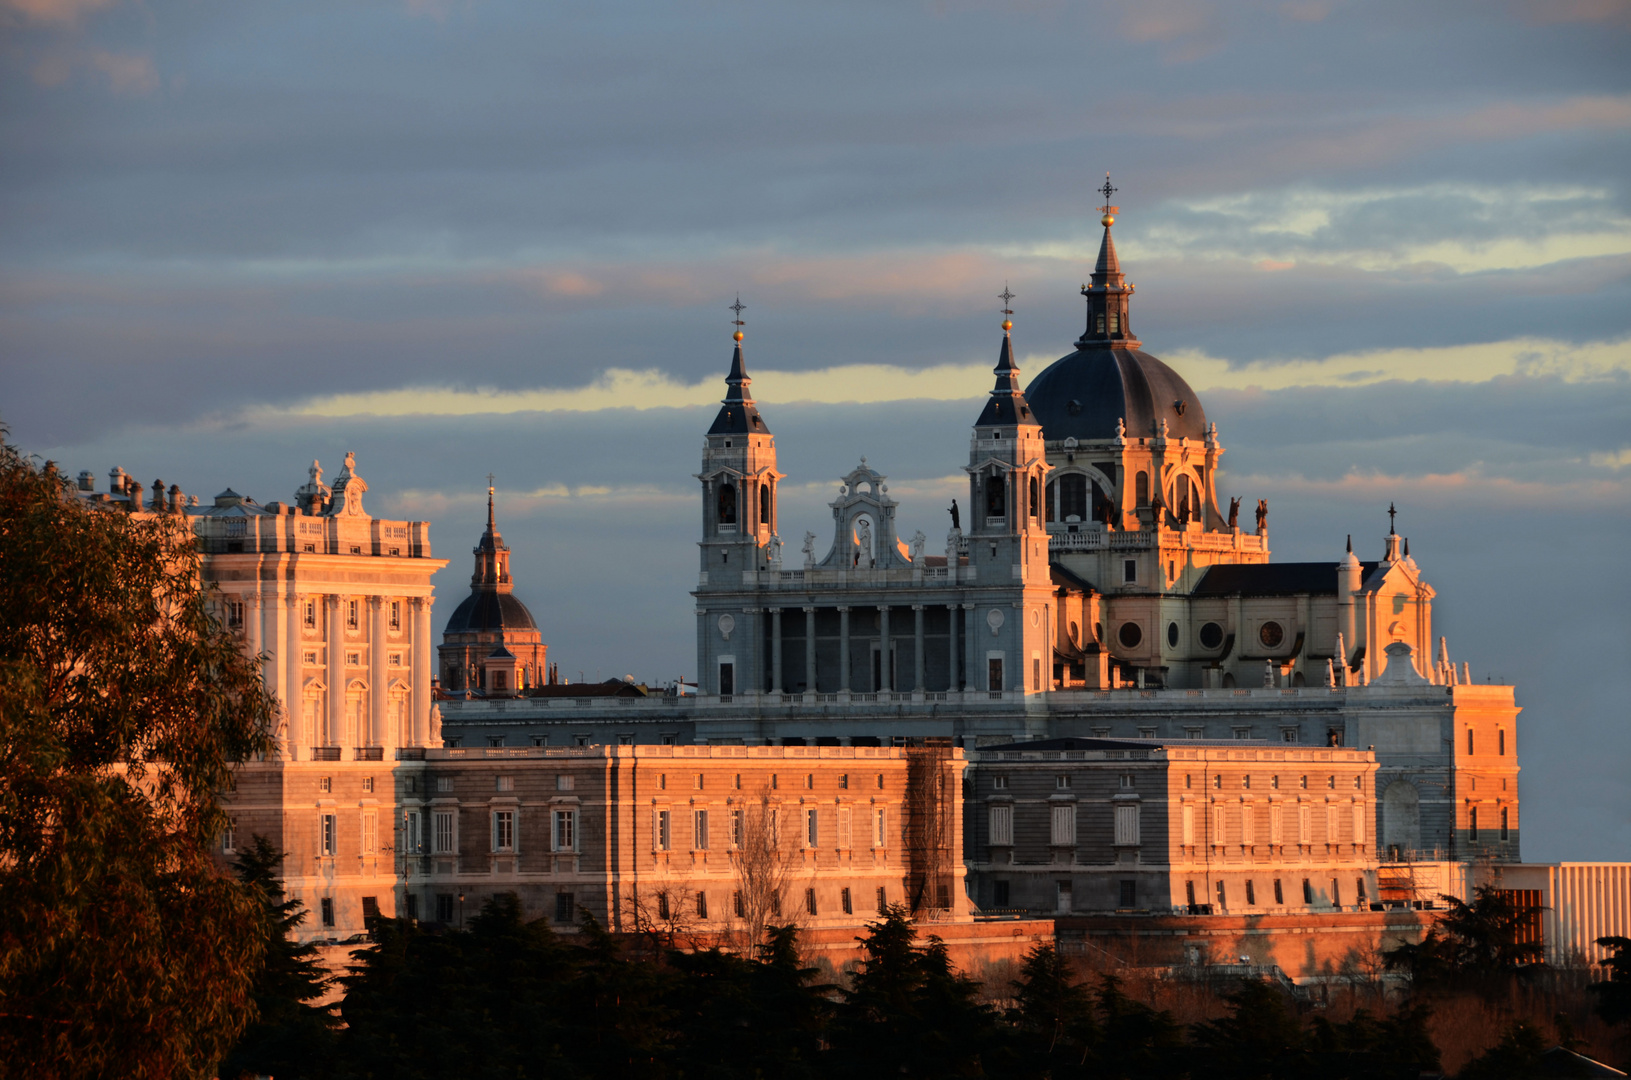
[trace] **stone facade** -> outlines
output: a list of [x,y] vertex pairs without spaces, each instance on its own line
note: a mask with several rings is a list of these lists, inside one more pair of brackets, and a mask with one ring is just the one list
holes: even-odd
[[971,754],[965,836],[976,903],[983,908],[1073,913],[1268,914],[1367,909],[1377,898],[1377,849],[1373,830],[1376,766],[1371,752],[1334,748],[1301,748],[1269,743],[1171,743],[1058,738],[986,748]]

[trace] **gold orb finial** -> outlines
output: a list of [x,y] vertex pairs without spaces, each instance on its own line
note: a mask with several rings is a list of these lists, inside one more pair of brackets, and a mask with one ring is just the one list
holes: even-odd
[[1101,218],[1101,222],[1103,226],[1108,227],[1112,226],[1115,222],[1115,218],[1113,214],[1105,213]]
[[1002,329],[1006,332],[1011,330],[1013,325],[1011,320],[1005,319],[1002,324]]
[[733,335],[734,340],[739,343],[744,339],[744,333],[740,330],[736,330]]

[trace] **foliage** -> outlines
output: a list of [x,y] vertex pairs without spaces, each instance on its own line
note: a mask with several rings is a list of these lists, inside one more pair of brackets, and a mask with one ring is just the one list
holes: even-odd
[[768,928],[781,915],[792,867],[781,834],[787,824],[778,820],[779,808],[773,804],[771,789],[764,785],[753,799],[733,808],[732,812],[741,814],[741,835],[730,856],[736,879],[741,908],[732,915],[742,920],[741,939],[746,946],[756,947],[765,941]]
[[1619,1024],[1631,1020],[1631,939],[1618,936],[1598,938],[1597,945],[1614,949],[1614,954],[1601,964],[1609,972],[1606,980],[1591,984],[1590,989],[1597,997],[1597,1013],[1606,1023]]
[[1032,1038],[1024,1040],[1025,1071],[1036,1074],[1047,1073],[1056,1077],[1086,1075],[1089,1058],[1100,1040],[1094,998],[1086,986],[1074,980],[1070,964],[1053,944],[1039,944],[1029,951],[1023,961],[1019,979],[1012,982],[1015,1004],[1008,1017],[1018,1031]]
[[184,523],[167,515],[134,516],[80,504],[54,469],[38,469],[0,438],[0,1060],[30,1063],[32,1076],[207,1076],[251,1016],[250,986],[263,946],[263,920],[254,896],[213,861],[208,849],[226,822],[216,793],[230,783],[232,766],[265,749],[276,704],[263,688],[258,666],[216,620],[199,586],[197,549]]
[[239,853],[235,861],[238,876],[259,897],[265,922],[266,954],[252,991],[257,1016],[221,1065],[221,1076],[268,1075],[293,1078],[316,1075],[332,1052],[338,1019],[332,1008],[312,1004],[325,996],[331,980],[318,959],[316,946],[299,944],[290,938],[307,916],[299,899],[286,899],[277,873],[285,855],[264,837],[256,834],[248,848]]
[[1280,987],[1261,980],[1247,980],[1226,997],[1230,1015],[1217,1020],[1194,1025],[1192,1040],[1204,1053],[1208,1073],[1224,1080],[1302,1076],[1312,1072],[1309,1037]]
[[1458,987],[1499,993],[1527,966],[1539,962],[1544,950],[1538,943],[1519,941],[1523,930],[1532,923],[1541,908],[1517,903],[1509,894],[1492,886],[1479,886],[1470,904],[1448,895],[1441,897],[1450,908],[1419,944],[1404,944],[1386,955],[1389,968],[1408,971],[1416,988]]
[[1527,1021],[1518,1021],[1507,1029],[1499,1043],[1463,1068],[1457,1075],[1458,1080],[1526,1080],[1537,1075],[1542,1057],[1548,1048],[1547,1042],[1541,1031]]
[[1007,1056],[996,1011],[978,1001],[980,984],[953,971],[943,941],[932,936],[926,946],[917,946],[915,926],[902,906],[891,905],[880,920],[867,925],[867,935],[859,939],[865,959],[837,1008],[831,1039],[836,1071],[848,1076],[981,1076],[987,1073],[989,1059]]

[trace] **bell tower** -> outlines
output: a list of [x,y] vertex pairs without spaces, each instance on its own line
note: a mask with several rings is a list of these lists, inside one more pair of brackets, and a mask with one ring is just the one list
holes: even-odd
[[756,407],[743,360],[741,311],[746,308],[738,299],[731,309],[736,313],[733,356],[727,379],[728,392],[706,436],[699,479],[702,483],[703,521],[700,570],[705,574],[730,574],[766,569],[769,563],[779,563],[779,553],[771,540],[777,536],[777,484],[784,475],[777,472],[774,438]]
[[[1046,576],[1047,544],[1044,506],[1047,466],[1042,427],[1034,417],[1022,391],[1011,344],[1012,310],[1004,307],[1003,336],[994,372],[996,380],[985,407],[973,426],[968,471],[970,477],[968,538],[970,565],[981,565],[990,561],[1015,566],[1014,581],[1025,576],[1020,568],[1039,561],[1039,571]],[[1006,304],[1014,295],[1006,289],[1001,297]]]

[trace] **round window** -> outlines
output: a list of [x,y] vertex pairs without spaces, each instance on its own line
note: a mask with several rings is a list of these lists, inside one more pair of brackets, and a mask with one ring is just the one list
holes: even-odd
[[1273,648],[1281,644],[1284,638],[1284,628],[1278,623],[1271,620],[1260,625],[1259,635],[1261,643],[1266,647]]
[[1069,623],[1069,635],[1070,641],[1074,644],[1079,644],[1079,628],[1077,623],[1073,621]]
[[1178,644],[1180,635],[1178,625],[1174,622],[1169,624],[1167,631],[1167,636],[1169,647],[1176,648]]
[[1202,646],[1207,649],[1216,649],[1221,645],[1223,638],[1222,628],[1216,622],[1208,622],[1201,627],[1199,634],[1199,640]]
[[1119,628],[1118,637],[1122,646],[1129,649],[1138,647],[1142,640],[1142,630],[1138,624],[1131,622],[1126,622]]

